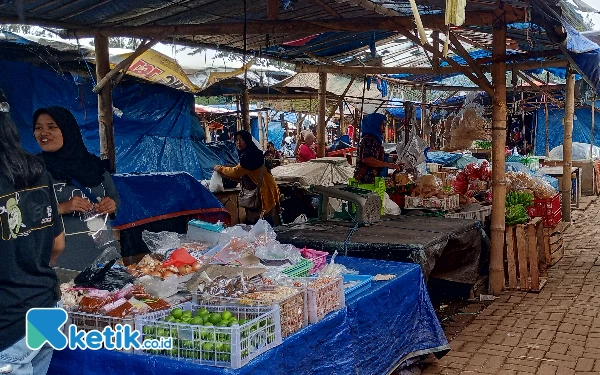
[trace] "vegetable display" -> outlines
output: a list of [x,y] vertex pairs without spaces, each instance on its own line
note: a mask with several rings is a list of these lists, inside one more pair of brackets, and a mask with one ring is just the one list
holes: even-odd
[[527,212],[524,206],[520,204],[518,204],[506,208],[505,221],[506,225],[526,224],[529,219]]
[[532,194],[526,192],[520,191],[510,191],[506,196],[506,207],[511,207],[517,205],[521,205],[525,208],[529,207],[533,205],[533,200],[534,198]]

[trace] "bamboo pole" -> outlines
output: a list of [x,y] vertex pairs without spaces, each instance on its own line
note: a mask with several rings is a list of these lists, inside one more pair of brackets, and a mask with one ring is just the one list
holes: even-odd
[[548,104],[548,100],[547,95],[544,95],[545,101],[545,155],[547,159],[549,156],[549,119]]
[[251,132],[251,123],[250,119],[249,102],[250,101],[247,86],[244,90],[242,97],[242,109],[241,107],[242,113],[242,123],[243,129],[249,132]]
[[[114,134],[112,90],[112,83],[108,79],[98,96],[98,117],[99,127],[100,149],[101,159],[109,161],[109,169],[112,173],[116,171],[116,160],[114,140]],[[110,72],[109,51],[108,38],[96,34],[94,39],[96,62],[96,77],[98,83]]]
[[[490,268],[489,285],[491,294],[498,295],[502,292],[504,281],[503,253],[504,247],[506,186],[505,177],[505,161],[506,127],[507,112],[506,107],[506,62],[495,62],[492,67],[492,80],[495,93],[493,97],[492,120],[492,159],[493,163],[492,176],[492,210]],[[506,55],[506,23],[501,19],[493,25],[493,58]]]
[[429,141],[424,133],[425,131],[426,111],[426,88],[424,84],[422,87],[421,114],[420,129],[420,134],[423,139],[427,139],[426,140],[426,141],[429,145]]
[[340,115],[339,126],[340,136],[346,134],[345,126],[344,109],[344,103],[342,98],[342,101],[339,102],[339,109]]
[[319,73],[319,89],[318,93],[319,97],[318,123],[317,128],[317,157],[325,157],[325,150],[326,142],[325,144],[326,130],[326,100],[327,78],[327,73]]
[[527,139],[526,135],[525,116],[524,96],[524,92],[521,92],[521,111],[522,131],[524,144],[523,147],[524,155],[527,155]]
[[562,216],[564,222],[571,222],[571,185],[572,151],[572,139],[574,112],[574,93],[575,85],[574,74],[570,66],[568,66],[567,71],[565,106],[564,128],[563,147],[563,162],[562,193]]
[[592,100],[591,107],[591,127],[590,148],[590,159],[594,160],[593,155],[593,147],[595,143],[594,141],[594,137],[595,117],[595,105],[596,97],[594,96]]
[[258,138],[259,143],[264,150],[265,145],[265,141],[264,140],[265,136],[264,131],[264,120],[262,112],[258,112],[257,124],[258,126],[258,132],[259,140]]
[[392,118],[393,137],[393,142],[396,143],[397,143],[397,128],[396,119],[394,115]]

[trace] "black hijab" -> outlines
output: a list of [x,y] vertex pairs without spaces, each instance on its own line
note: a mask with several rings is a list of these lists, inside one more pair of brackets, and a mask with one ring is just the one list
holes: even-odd
[[255,170],[261,167],[264,163],[264,156],[262,151],[260,151],[254,142],[252,137],[250,133],[245,130],[241,130],[236,133],[234,137],[240,136],[244,141],[246,145],[245,150],[238,150],[240,164],[244,169],[251,170]]
[[37,109],[33,116],[33,124],[34,128],[38,118],[41,114],[47,114],[54,120],[62,132],[63,140],[63,146],[58,150],[54,152],[42,152],[41,155],[45,162],[47,169],[54,179],[65,181],[70,184],[73,179],[87,187],[92,188],[100,184],[103,180],[103,175],[105,171],[100,158],[88,152],[83,140],[78,124],[72,113],[67,109],[60,107],[51,107]]

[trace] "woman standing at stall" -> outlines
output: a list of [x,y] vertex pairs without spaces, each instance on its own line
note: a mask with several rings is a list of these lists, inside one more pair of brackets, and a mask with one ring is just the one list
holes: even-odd
[[254,142],[250,133],[244,130],[235,133],[235,144],[238,150],[239,159],[240,163],[234,167],[226,167],[219,165],[214,165],[214,170],[223,176],[232,180],[241,181],[242,189],[239,199],[239,205],[245,208],[246,212],[246,224],[254,224],[262,217],[273,226],[279,224],[279,211],[280,193],[274,178],[265,165],[265,159],[263,153],[258,148]]
[[89,226],[84,214],[94,212],[98,214],[115,216],[121,203],[110,173],[103,167],[100,158],[88,152],[76,120],[70,111],[61,107],[51,107],[37,109],[33,116],[33,128],[34,136],[42,151],[41,155],[48,170],[54,179],[54,189],[58,202],[58,211],[62,218],[66,236],[66,249],[57,261],[57,266],[64,268],[81,271],[90,265],[101,254],[102,249],[97,247],[91,237],[92,230]]
[[383,146],[383,133],[385,129],[385,124],[386,118],[384,114],[374,113],[366,116],[362,119],[361,129],[362,137],[359,144],[357,152],[357,162],[354,174],[354,178],[362,184],[373,184],[376,177],[380,176],[384,168],[400,169],[401,165],[385,162],[385,154]]
[[46,374],[51,360],[53,349],[47,344],[36,350],[29,349],[26,344],[26,314],[30,308],[50,308],[55,307],[59,299],[55,291],[58,281],[51,264],[64,248],[65,239],[62,225],[59,219],[56,200],[50,179],[39,159],[27,153],[22,149],[17,129],[9,117],[9,106],[3,92],[0,90],[0,252],[2,259],[0,263],[0,327],[0,373],[13,374],[42,375]]

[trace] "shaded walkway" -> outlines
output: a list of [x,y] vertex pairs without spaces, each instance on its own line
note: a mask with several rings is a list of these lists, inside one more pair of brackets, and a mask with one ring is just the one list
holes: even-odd
[[600,374],[600,246],[600,201],[596,201],[585,211],[573,211],[573,224],[564,233],[565,257],[548,271],[548,283],[540,293],[505,292],[477,316],[478,317],[450,342],[451,352],[425,369],[422,374],[490,374],[507,375],[526,374],[563,375],[576,374],[583,375]]

